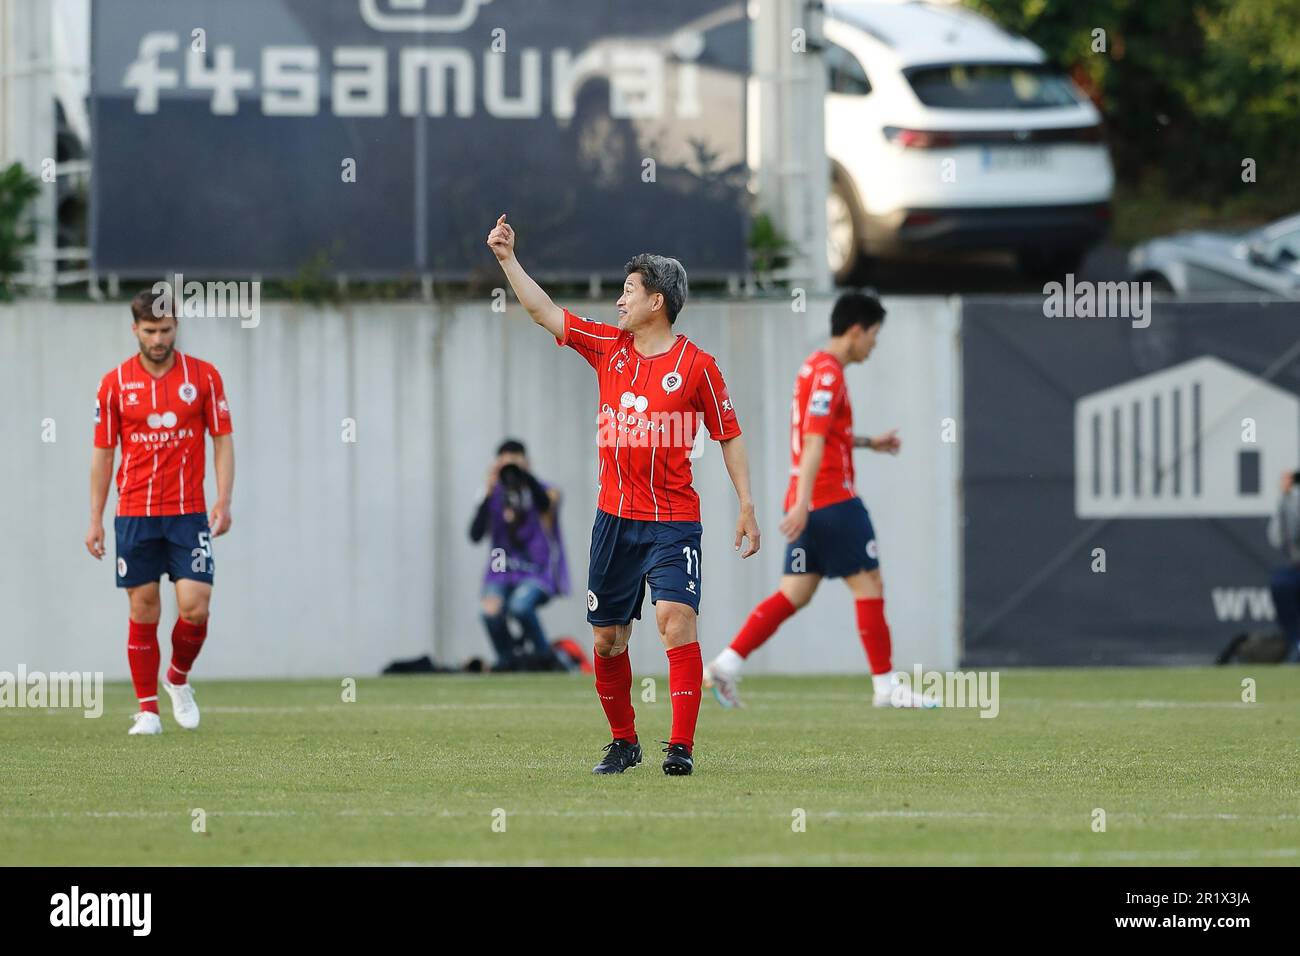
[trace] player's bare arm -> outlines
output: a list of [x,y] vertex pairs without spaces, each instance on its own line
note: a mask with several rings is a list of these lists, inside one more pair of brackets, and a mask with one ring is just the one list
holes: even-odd
[[824,455],[825,445],[825,437],[815,433],[806,433],[802,439],[802,450],[796,502],[783,519],[779,527],[782,534],[791,542],[796,541],[806,528],[816,479]]
[[90,554],[97,559],[102,559],[105,553],[104,541],[105,535],[102,519],[108,495],[115,456],[115,448],[93,448],[90,478],[90,526],[85,542],[86,547]]
[[519,301],[536,323],[559,339],[564,335],[564,311],[554,303],[546,292],[525,272],[515,256],[515,234],[513,229],[506,221],[504,212],[487,238],[487,243],[494,253]]
[[748,545],[741,558],[748,558],[760,550],[760,532],[756,519],[751,493],[747,453],[741,435],[721,442],[722,455],[739,500],[739,509],[734,548],[739,552],[743,541],[747,539]]
[[214,468],[217,480],[217,499],[208,518],[212,536],[219,536],[228,531],[231,525],[231,502],[234,478],[234,452],[232,434],[213,435]]
[[901,448],[901,439],[897,436],[898,429],[894,428],[887,432],[874,437],[862,436],[854,436],[854,448],[865,448],[882,453],[897,454]]

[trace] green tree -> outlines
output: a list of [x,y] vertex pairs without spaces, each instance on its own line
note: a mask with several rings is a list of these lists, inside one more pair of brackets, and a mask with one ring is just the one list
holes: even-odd
[[[1051,60],[1074,75],[1098,102],[1105,118],[1119,178],[1130,185],[1157,183],[1175,197],[1217,204],[1244,199],[1275,214],[1300,207],[1300,185],[1293,174],[1300,149],[1300,0],[1089,0],[964,0],[970,6],[1041,45]],[[1242,181],[1242,162],[1248,158],[1257,161],[1257,183]],[[1105,52],[1094,49],[1095,30],[1104,30]]]
[[23,250],[36,240],[27,217],[28,206],[41,193],[39,180],[27,173],[19,163],[14,163],[0,171],[0,300],[11,299],[13,276],[22,269]]

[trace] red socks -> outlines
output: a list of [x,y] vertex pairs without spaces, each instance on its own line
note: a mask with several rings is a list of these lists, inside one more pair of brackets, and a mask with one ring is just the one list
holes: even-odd
[[595,686],[614,738],[636,743],[635,714],[631,701],[632,673],[627,649],[616,656],[607,658],[594,653]]
[[689,644],[667,649],[672,713],[672,728],[669,744],[684,744],[688,750],[693,749],[693,737],[699,713],[703,666],[699,642],[693,642]]
[[[700,706],[703,664],[698,641],[668,650],[670,696],[672,709],[672,728],[669,743],[682,744],[691,749]],[[610,658],[595,655],[595,686],[614,738],[636,742],[635,715],[631,700],[632,674],[628,652]]]
[[782,592],[778,591],[756,606],[729,647],[742,658],[747,658],[750,654],[764,643],[777,631],[781,624],[796,612],[796,608]]
[[[158,712],[158,674],[161,656],[157,635],[158,623],[129,622],[128,661],[137,698],[143,711]],[[166,679],[173,685],[186,684],[188,673],[204,642],[208,624],[192,624],[178,617],[172,633],[172,658]]]
[[157,636],[157,622],[147,624],[130,621],[127,651],[132,680],[141,711],[158,712],[157,692],[160,652]]
[[882,597],[856,600],[856,613],[860,637],[867,656],[872,674],[877,675],[892,671],[890,631],[884,615],[884,602]]
[[187,676],[204,642],[207,631],[207,623],[191,624],[178,616],[172,634],[172,654],[171,665],[167,673],[167,681],[173,685],[181,685],[187,683]]

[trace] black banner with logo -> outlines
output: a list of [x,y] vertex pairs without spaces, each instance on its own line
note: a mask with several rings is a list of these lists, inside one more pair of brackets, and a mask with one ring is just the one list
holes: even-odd
[[967,665],[1208,664],[1236,633],[1274,628],[1269,572],[1286,561],[1266,540],[1267,519],[1277,505],[1282,472],[1300,469],[1300,304],[1154,302],[1146,319],[1050,317],[1040,300],[997,301],[976,298],[963,304],[964,657]]

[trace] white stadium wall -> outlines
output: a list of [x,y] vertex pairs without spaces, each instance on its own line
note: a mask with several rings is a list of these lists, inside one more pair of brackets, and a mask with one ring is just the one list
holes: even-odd
[[[179,347],[217,365],[224,377],[234,418],[237,472],[232,532],[215,543],[216,578],[211,636],[198,667],[204,677],[288,677],[374,674],[389,660],[432,652],[441,663],[490,654],[476,611],[486,548],[468,542],[467,528],[495,446],[507,434],[526,441],[538,476],[559,486],[574,593],[542,611],[549,633],[590,643],[584,620],[587,546],[595,503],[595,376],[578,355],[555,346],[514,304],[504,316],[480,302],[450,307],[364,305],[337,311],[267,304],[256,328],[244,329],[236,318],[184,320]],[[0,486],[5,513],[0,565],[0,669],[101,671],[125,679],[126,600],[113,585],[112,493],[106,510],[109,556],[97,563],[85,552],[91,419],[99,376],[134,351],[126,305],[24,303],[0,308],[0,446],[6,451]],[[899,426],[904,448],[898,458],[859,452],[859,487],[878,531],[897,666],[951,668],[958,662],[959,597],[959,445],[940,441],[941,421],[959,418],[958,315],[947,299],[886,299],[889,316],[875,356],[848,372],[859,434]],[[695,302],[684,311],[679,328],[719,358],[745,433],[764,548],[743,564],[731,548],[736,502],[715,443],[695,467],[704,513],[701,638],[706,656],[725,646],[753,604],[774,590],[784,547],[777,528],[788,471],[790,398],[794,375],[805,356],[824,341],[831,300],[812,300],[805,315],[780,302]],[[753,660],[749,673],[861,673],[866,671],[847,591],[834,581]],[[666,671],[648,600],[632,642],[633,666],[641,674]],[[594,319],[613,319],[609,301],[564,303]],[[175,611],[164,587],[164,654]],[[342,441],[344,418],[356,420],[356,444]]]

